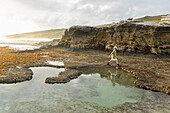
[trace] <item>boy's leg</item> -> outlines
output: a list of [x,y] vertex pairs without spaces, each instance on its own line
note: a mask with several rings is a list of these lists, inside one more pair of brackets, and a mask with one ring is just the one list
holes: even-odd
[[119,67],[120,66],[117,58],[116,63],[118,66]]
[[116,64],[119,64],[118,61],[119,60],[116,60]]
[[111,61],[111,60],[107,63],[107,65],[111,65],[109,64]]

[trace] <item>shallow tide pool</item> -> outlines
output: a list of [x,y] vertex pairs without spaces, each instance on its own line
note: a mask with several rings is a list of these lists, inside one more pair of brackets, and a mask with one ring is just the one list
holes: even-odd
[[111,68],[105,68],[101,67],[95,68],[87,68],[81,69],[84,73],[79,77],[66,84],[45,84],[45,78],[51,76],[57,76],[60,71],[64,71],[64,69],[60,69],[48,67],[33,67],[35,68],[30,68],[34,74],[32,80],[21,83],[13,84],[0,84],[0,113],[52,113],[57,112],[55,113],[72,112],[76,113],[85,112],[94,112],[99,111],[103,108],[109,108],[127,102],[134,102],[148,100],[152,100],[157,98],[166,97],[166,95],[162,93],[136,88],[133,83],[134,79],[131,74],[118,70]]

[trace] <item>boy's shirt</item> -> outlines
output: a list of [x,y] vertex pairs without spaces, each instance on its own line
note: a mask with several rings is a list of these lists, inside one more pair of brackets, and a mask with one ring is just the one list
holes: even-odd
[[114,48],[113,50],[109,56],[112,58],[110,59],[115,59],[116,57],[116,50]]

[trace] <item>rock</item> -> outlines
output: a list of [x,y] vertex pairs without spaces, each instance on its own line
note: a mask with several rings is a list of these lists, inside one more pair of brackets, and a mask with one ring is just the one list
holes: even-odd
[[29,80],[33,79],[32,78],[33,73],[32,72],[30,69],[26,68],[20,68],[22,69],[14,68],[10,68],[5,74],[4,76],[0,76],[0,83],[12,83],[23,82]]
[[117,45],[120,51],[120,52],[137,53],[154,54],[169,55],[170,53],[169,44],[170,46],[170,26],[152,25],[147,24],[143,23],[142,24],[138,24],[138,22],[132,22],[123,22],[122,23],[113,25],[109,27],[105,27],[101,28],[85,26],[74,26],[65,31],[65,33],[60,41],[59,40],[58,46],[66,47],[76,49],[95,49],[104,50],[106,51],[111,50],[114,45]]
[[151,48],[151,53],[156,54],[158,53],[156,49],[157,48]]
[[134,103],[129,103],[127,102],[121,105],[119,105],[115,107],[113,107],[113,111],[111,112],[120,113],[141,113],[145,112],[150,113],[163,113],[161,112],[168,113],[170,111],[169,109],[170,105],[169,107],[170,100],[168,98],[166,99],[161,99],[157,98],[159,99],[144,101],[142,101]]
[[118,22],[120,23],[127,23],[129,21],[125,20],[121,20],[121,21]]
[[126,20],[133,20],[133,18],[129,18]]
[[161,22],[161,24],[170,25],[170,14],[164,16],[162,16],[160,24]]
[[82,74],[80,71],[76,70],[65,70],[67,71],[60,72],[58,76],[59,77],[47,77],[45,81],[45,83],[51,83],[49,84],[60,83],[66,83],[70,81],[71,80],[76,78]]
[[38,46],[41,46],[41,48],[48,48],[52,46],[56,46],[58,43],[60,39],[55,39],[51,41],[46,41],[40,42],[34,45]]

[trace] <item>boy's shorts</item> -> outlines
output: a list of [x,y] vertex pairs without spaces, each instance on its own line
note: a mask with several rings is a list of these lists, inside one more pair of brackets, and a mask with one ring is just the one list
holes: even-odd
[[113,59],[110,60],[112,61],[117,61],[117,58]]

